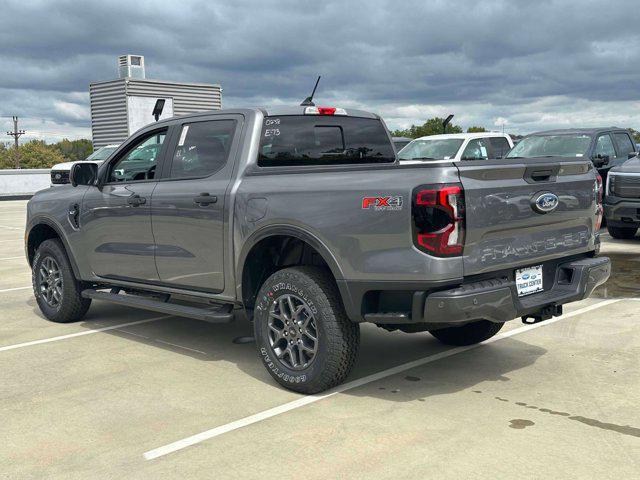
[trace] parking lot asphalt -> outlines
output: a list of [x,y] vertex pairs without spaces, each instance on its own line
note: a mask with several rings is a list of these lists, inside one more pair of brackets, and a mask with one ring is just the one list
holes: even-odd
[[0,201],[0,478],[387,478],[634,478],[640,470],[640,237],[620,242],[604,234],[602,253],[612,257],[614,276],[589,299],[568,305],[564,316],[532,326],[511,322],[489,343],[467,349],[442,346],[428,334],[389,333],[372,325],[363,325],[361,354],[348,383],[321,397],[302,396],[277,387],[259,361],[254,345],[233,343],[237,337],[251,334],[248,322],[240,320],[228,325],[215,325],[94,302],[84,322],[63,325],[47,322],[37,309],[30,286],[30,273],[23,252],[25,201]]

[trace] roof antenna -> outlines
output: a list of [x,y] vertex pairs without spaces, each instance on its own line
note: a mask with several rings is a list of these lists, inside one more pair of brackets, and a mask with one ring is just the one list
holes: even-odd
[[318,77],[312,92],[310,96],[305,99],[300,105],[303,106],[315,106],[315,103],[313,102],[313,98],[317,88],[319,82],[322,76],[318,76]]
[[442,122],[443,130],[443,134],[446,134],[446,130],[448,125],[455,115],[451,114]]

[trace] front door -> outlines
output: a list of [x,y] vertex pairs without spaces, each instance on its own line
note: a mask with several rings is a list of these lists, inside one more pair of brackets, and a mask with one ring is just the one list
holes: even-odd
[[168,152],[162,180],[155,189],[152,197],[153,209],[152,217],[155,242],[156,267],[161,281],[174,286],[220,293],[224,288],[225,210],[227,192],[232,174],[242,118],[238,115],[216,115],[202,120],[186,122],[178,125]]
[[166,148],[165,141],[167,133],[167,128],[145,133],[129,142],[130,145],[117,155],[101,173],[105,175],[100,188],[89,188],[83,199],[81,210],[81,228],[88,260],[92,271],[98,276],[151,282],[159,280],[154,259],[154,242],[151,225],[151,202],[152,194],[157,185],[156,170]]

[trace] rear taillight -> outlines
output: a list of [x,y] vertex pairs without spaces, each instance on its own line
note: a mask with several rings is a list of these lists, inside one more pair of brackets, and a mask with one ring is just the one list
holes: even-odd
[[597,203],[602,204],[603,200],[603,181],[602,176],[598,173],[596,173],[596,181]]
[[443,257],[461,255],[463,250],[465,227],[465,211],[464,192],[462,186],[458,184],[440,184],[436,185],[426,185],[416,188],[413,193],[412,208],[414,245],[419,249],[431,255]]
[[596,208],[596,212],[595,229],[596,231],[600,229],[602,225],[603,215],[603,180],[600,174],[596,172],[596,180],[594,188],[595,192]]

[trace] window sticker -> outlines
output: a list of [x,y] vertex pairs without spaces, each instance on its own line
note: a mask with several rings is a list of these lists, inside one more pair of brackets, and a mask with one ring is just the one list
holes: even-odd
[[189,125],[185,125],[182,130],[178,145],[180,147],[184,146],[184,145],[189,128]]

